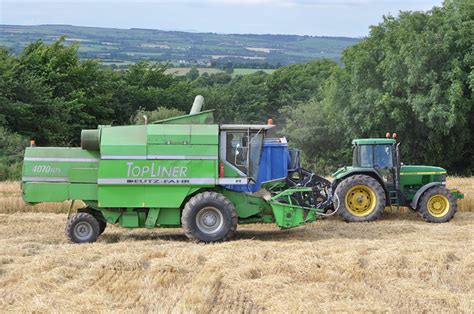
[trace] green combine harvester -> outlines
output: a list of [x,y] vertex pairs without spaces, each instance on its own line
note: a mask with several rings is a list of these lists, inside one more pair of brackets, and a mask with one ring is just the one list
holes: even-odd
[[73,214],[69,212],[66,233],[70,240],[77,243],[94,242],[110,223],[130,228],[182,227],[186,236],[195,241],[211,242],[231,239],[239,223],[275,223],[281,228],[293,228],[337,212],[347,221],[370,221],[378,218],[386,206],[408,206],[420,213],[425,220],[432,222],[445,222],[450,220],[456,212],[456,199],[464,196],[456,190],[448,190],[445,186],[446,172],[443,168],[423,166],[403,166],[400,162],[398,144],[394,138],[354,140],[354,160],[352,166],[339,169],[331,182],[299,166],[299,150],[288,150],[285,139],[266,139],[266,132],[275,126],[271,124],[256,125],[214,124],[212,111],[201,111],[203,97],[197,96],[190,114],[144,125],[116,126],[100,126],[95,130],[83,130],[81,136],[81,148],[30,147],[25,150],[22,182],[23,198],[28,204],[81,200],[87,205]]

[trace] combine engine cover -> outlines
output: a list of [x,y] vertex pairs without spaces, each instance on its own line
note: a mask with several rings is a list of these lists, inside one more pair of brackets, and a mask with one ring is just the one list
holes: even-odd
[[70,199],[93,200],[97,200],[97,175],[99,166],[100,156],[98,151],[90,151],[79,148],[37,147],[30,147],[25,149],[25,154],[23,166],[22,189],[24,200],[29,203],[50,202],[60,202]]

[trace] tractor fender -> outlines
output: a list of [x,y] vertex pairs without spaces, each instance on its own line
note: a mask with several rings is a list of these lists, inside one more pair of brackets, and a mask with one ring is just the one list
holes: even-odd
[[432,182],[422,186],[415,194],[415,195],[410,205],[411,205],[411,208],[416,209],[420,198],[424,192],[433,187],[436,186],[444,185],[444,183],[442,182]]

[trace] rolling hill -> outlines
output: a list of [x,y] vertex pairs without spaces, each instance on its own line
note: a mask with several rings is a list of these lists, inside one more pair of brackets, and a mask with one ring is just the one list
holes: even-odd
[[66,25],[46,25],[30,26],[0,25],[0,45],[9,48],[15,53],[19,53],[26,45],[39,39],[47,43],[53,42],[62,36],[66,37],[66,42],[80,42],[79,54],[81,58],[96,58],[107,64],[125,65],[141,60],[170,62],[176,66],[182,65],[187,66],[191,65],[208,66],[230,62],[241,67],[269,68],[323,58],[338,60],[343,49],[356,43],[359,39],[343,37],[325,37],[286,35],[223,34],[211,33],[196,33],[147,29],[125,29],[86,27]]

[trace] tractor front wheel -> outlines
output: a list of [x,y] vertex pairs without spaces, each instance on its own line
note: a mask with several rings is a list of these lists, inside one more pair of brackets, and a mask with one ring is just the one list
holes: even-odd
[[343,219],[350,222],[361,222],[372,221],[378,219],[385,208],[386,202],[386,197],[385,192],[380,183],[372,177],[365,175],[354,175],[340,182],[335,191],[335,199],[334,208],[338,210]]
[[68,237],[72,242],[77,243],[91,243],[96,241],[100,233],[100,225],[98,220],[92,215],[88,213],[83,212],[79,212],[70,218],[66,226],[66,233]]
[[187,202],[183,210],[181,220],[184,231],[187,237],[198,242],[207,242],[224,241],[230,239],[237,227],[237,216],[234,205],[223,195],[215,192],[205,192],[196,195]]
[[436,186],[431,188],[424,192],[418,204],[417,210],[425,221],[436,223],[449,222],[453,217],[457,209],[457,205],[456,201],[454,197],[450,191],[444,187],[440,186]]

